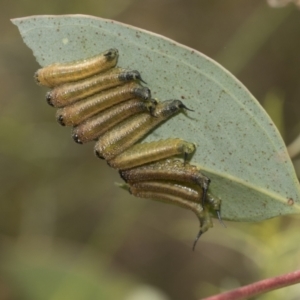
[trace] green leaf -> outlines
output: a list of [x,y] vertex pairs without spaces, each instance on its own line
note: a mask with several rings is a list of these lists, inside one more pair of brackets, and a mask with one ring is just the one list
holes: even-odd
[[32,50],[38,62],[43,66],[56,62],[71,61],[88,57],[110,48],[118,48],[120,53],[119,66],[126,68],[139,70],[152,91],[153,96],[162,100],[175,98],[183,100],[186,105],[195,111],[178,115],[161,126],[145,139],[147,141],[178,137],[197,144],[197,151],[190,162],[199,165],[205,174],[211,178],[211,191],[222,199],[222,214],[224,219],[239,221],[257,221],[276,216],[300,212],[300,197],[299,184],[285,146],[274,124],[256,100],[240,82],[220,65],[204,55],[198,52],[159,35],[113,21],[84,15],[68,16],[42,16],[14,19],[13,23],[17,25],[25,42]]

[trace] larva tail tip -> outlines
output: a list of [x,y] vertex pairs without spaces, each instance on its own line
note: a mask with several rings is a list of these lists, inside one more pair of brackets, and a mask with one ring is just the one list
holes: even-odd
[[144,81],[141,76],[140,72],[136,70],[134,70],[133,72],[132,70],[133,78],[134,80],[138,80],[146,84],[148,83]]
[[189,111],[195,111],[191,109],[190,109],[187,107],[182,103],[181,102],[180,108],[185,109]]
[[197,235],[193,244],[192,250],[195,251],[195,248],[198,241],[202,234],[203,234],[202,230],[201,228]]

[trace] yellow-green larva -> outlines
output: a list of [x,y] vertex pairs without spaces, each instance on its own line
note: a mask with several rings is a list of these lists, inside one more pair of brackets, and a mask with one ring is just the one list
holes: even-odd
[[108,108],[93,116],[89,118],[85,121],[77,126],[73,128],[72,135],[73,139],[78,143],[85,143],[96,139],[102,135],[117,124],[131,116],[143,112],[150,112],[154,110],[155,106],[152,100],[143,100],[135,98],[121,103]]
[[186,161],[187,155],[195,152],[195,145],[191,143],[185,141],[181,139],[176,138],[174,139],[170,139],[155,141],[148,143],[144,143],[136,144],[110,160],[108,160],[108,164],[112,167],[116,169],[128,169],[163,159],[183,153]]
[[46,99],[49,104],[55,107],[63,107],[71,104],[79,100],[113,87],[119,86],[131,81],[143,81],[140,74],[137,70],[130,71],[118,68],[113,68],[106,72],[95,75],[86,79],[81,80],[76,82],[66,83],[62,85],[55,87],[50,91],[46,95]]
[[57,110],[56,117],[59,123],[64,126],[75,126],[81,123],[89,118],[94,115],[110,107],[119,103],[133,98],[137,98],[141,99],[146,100],[151,98],[151,93],[149,89],[140,85],[136,82],[131,82],[121,86],[110,89],[94,95]]
[[44,86],[52,87],[63,84],[67,82],[71,82],[80,80],[105,71],[113,67],[117,64],[118,56],[118,49],[110,49],[106,51],[95,56],[85,59],[72,62],[64,63],[56,63],[45,67],[40,69],[35,73],[34,77],[37,83]]
[[[206,200],[206,196],[210,181],[210,179],[201,173],[199,169],[195,166],[188,163],[185,163],[177,159],[165,159],[157,162],[134,168],[127,170],[121,170],[120,174],[123,179],[130,184],[142,181],[157,180],[166,180],[182,182],[189,183],[193,183],[201,187],[203,191],[202,200],[202,204],[204,207]],[[217,210],[220,210],[220,201],[215,205],[218,207]]]
[[110,160],[118,155],[133,145],[159,124],[166,120],[180,111],[181,109],[186,108],[184,104],[179,100],[168,100],[157,104],[152,116],[150,113],[142,113],[132,117],[120,123],[99,138],[99,139],[95,146],[95,152],[98,157]]

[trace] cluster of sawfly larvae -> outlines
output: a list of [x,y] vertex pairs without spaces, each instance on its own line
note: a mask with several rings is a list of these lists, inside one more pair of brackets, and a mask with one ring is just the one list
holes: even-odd
[[[177,138],[173,138],[145,143],[137,143],[146,135],[160,124],[184,110],[190,110],[179,100],[170,100],[160,101],[151,97],[151,91],[140,83],[144,83],[139,72],[135,70],[128,70],[116,67],[119,54],[117,49],[110,49],[98,55],[79,61],[67,63],[56,63],[40,69],[35,73],[35,79],[38,84],[52,88],[46,95],[47,102],[52,106],[57,108],[56,119],[62,126],[72,126],[72,137],[79,144],[95,141],[95,153],[98,157],[106,160],[109,166],[118,170],[125,183],[126,188],[133,196],[152,199],[177,205],[192,210],[197,216],[200,222],[200,230],[194,242],[194,248],[199,237],[212,226],[211,214],[217,215],[220,221],[220,200],[212,196],[208,191],[210,180],[195,166],[188,163],[188,156],[195,151],[195,144]],[[183,160],[176,158],[177,155],[183,155]]]

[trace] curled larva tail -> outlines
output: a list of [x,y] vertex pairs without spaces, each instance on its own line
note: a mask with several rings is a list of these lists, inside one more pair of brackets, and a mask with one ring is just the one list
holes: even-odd
[[76,126],[89,119],[93,116],[111,107],[121,103],[127,100],[135,98],[146,100],[151,98],[151,94],[150,90],[146,87],[140,86],[137,82],[132,82],[121,86],[109,89],[86,98],[62,108],[57,109],[56,117],[59,123],[64,126]]

